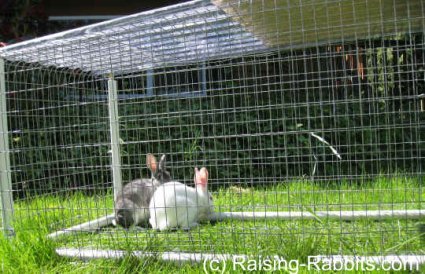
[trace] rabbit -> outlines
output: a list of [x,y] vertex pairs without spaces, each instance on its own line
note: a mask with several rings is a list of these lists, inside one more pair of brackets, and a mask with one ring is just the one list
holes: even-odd
[[195,188],[187,186],[179,182],[174,181],[166,183],[157,188],[149,205],[150,217],[149,221],[153,229],[165,230],[179,227],[186,230],[198,225],[198,222],[208,221],[213,211],[213,203],[211,194],[207,191],[208,173],[207,169],[204,167],[199,170],[195,167],[195,174],[194,178],[195,184]]
[[165,155],[162,155],[158,165],[155,155],[147,154],[146,158],[147,166],[150,170],[152,175],[151,179],[137,179],[130,182],[123,187],[122,191],[118,195],[115,202],[115,220],[114,225],[118,224],[125,228],[127,228],[134,224],[135,225],[147,225],[149,217],[149,203],[156,188],[157,188],[162,184],[171,181],[170,173],[166,170],[165,159]]

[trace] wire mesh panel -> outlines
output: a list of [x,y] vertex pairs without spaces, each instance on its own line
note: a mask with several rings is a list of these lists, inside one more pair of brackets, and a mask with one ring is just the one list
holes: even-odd
[[[7,117],[9,142],[10,170],[15,205],[13,221],[15,229],[32,229],[54,234],[59,246],[79,250],[137,250],[154,254],[161,252],[208,254],[261,254],[303,259],[311,255],[354,255],[425,254],[423,228],[425,148],[424,41],[424,6],[422,1],[319,1],[318,5],[305,1],[196,1],[130,16],[1,49],[0,56],[5,59],[5,95],[8,110],[0,114]],[[108,106],[108,82],[116,80],[120,169],[124,185],[138,178],[151,178],[152,166],[145,156],[151,152],[159,158],[164,153],[172,179],[194,188],[194,167],[206,167],[208,171],[208,187],[214,207],[210,220],[188,230],[174,229],[159,231],[148,227],[132,226],[128,229],[111,225],[114,213],[111,154],[118,153],[111,146]]]
[[[105,99],[87,100],[86,97],[95,96],[105,92],[104,83],[82,71],[44,67],[37,64],[28,64],[20,62],[6,62],[5,71],[7,110],[7,117],[9,128],[9,140],[10,168],[13,196],[16,203],[14,218],[17,227],[33,224],[34,220],[44,221],[48,220],[48,229],[57,230],[65,228],[69,225],[91,219],[99,215],[104,215],[107,210],[104,200],[99,194],[107,195],[110,185],[110,170],[109,139],[107,107]],[[92,205],[88,206],[87,201],[69,198],[84,194],[91,199]]]

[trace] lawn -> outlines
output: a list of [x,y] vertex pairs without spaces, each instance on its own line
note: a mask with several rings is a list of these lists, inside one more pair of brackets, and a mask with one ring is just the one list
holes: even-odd
[[[96,260],[86,261],[72,260],[60,257],[54,252],[54,248],[76,248],[134,250],[157,252],[165,251],[180,252],[235,254],[243,254],[260,256],[274,255],[306,262],[309,255],[326,255],[331,254],[362,255],[417,254],[425,255],[425,234],[418,229],[425,220],[393,219],[380,221],[363,219],[354,221],[345,221],[318,217],[312,220],[301,219],[285,220],[230,220],[209,224],[204,224],[187,232],[183,231],[161,232],[133,228],[126,230],[121,228],[107,227],[93,233],[78,232],[52,240],[46,239],[46,234],[109,214],[113,204],[112,195],[85,195],[81,193],[71,193],[66,196],[46,196],[17,202],[15,206],[15,224],[16,236],[10,240],[1,238],[0,251],[2,255],[0,260],[2,272],[9,273],[59,272],[64,273],[103,273],[108,270],[117,273],[141,272],[192,273],[202,272],[202,264],[179,264],[162,261],[154,257],[139,260],[130,256],[120,260]],[[272,186],[251,188],[236,186],[221,188],[213,193],[216,212],[240,211],[260,212],[269,211],[304,211],[313,213],[318,211],[389,210],[425,209],[425,192],[422,184],[419,180],[400,176],[389,178],[382,177],[360,183],[340,182],[316,183],[306,180],[287,182]]]

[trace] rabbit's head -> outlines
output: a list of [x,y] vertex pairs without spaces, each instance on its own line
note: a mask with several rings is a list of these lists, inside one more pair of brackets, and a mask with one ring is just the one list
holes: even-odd
[[134,222],[134,220],[133,211],[129,210],[125,208],[124,209],[122,208],[123,209],[118,209],[116,213],[116,223],[120,225],[125,228],[129,228]]
[[168,182],[172,180],[171,177],[170,173],[167,171],[166,166],[166,162],[165,158],[166,158],[165,154],[162,155],[158,164],[155,156],[149,153],[146,158],[147,167],[150,169],[152,175],[152,179],[157,181],[160,185],[161,184]]

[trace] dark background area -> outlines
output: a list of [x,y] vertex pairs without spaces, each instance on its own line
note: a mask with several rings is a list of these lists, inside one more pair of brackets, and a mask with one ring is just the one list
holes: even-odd
[[188,0],[145,0],[141,1],[127,0],[64,0],[60,1],[50,0],[0,0],[0,42],[10,44],[78,27],[118,17],[175,4],[186,2]]

